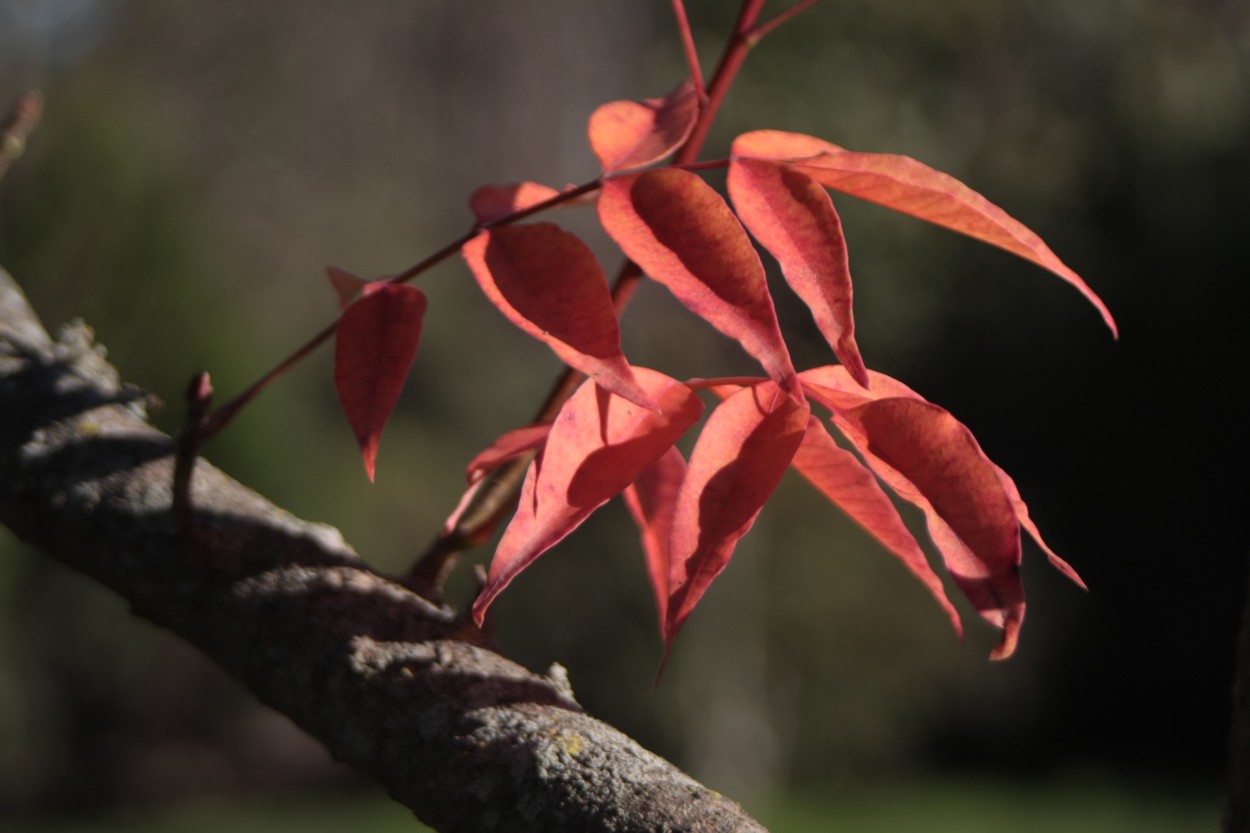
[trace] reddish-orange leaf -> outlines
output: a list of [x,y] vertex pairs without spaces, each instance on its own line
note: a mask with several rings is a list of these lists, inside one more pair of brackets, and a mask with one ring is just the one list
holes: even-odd
[[874,471],[903,499],[913,503],[925,513],[930,532],[953,579],[983,618],[1004,630],[1003,641],[992,656],[1002,658],[1009,655],[1025,612],[1019,571],[1020,553],[1019,525],[1013,507],[999,479],[995,466],[987,459],[967,428],[938,406],[911,398],[883,398],[844,412],[839,422],[852,442],[857,445]]
[[1088,589],[1084,581],[1073,567],[1056,553],[1042,538],[1040,531],[1030,517],[1027,506],[1022,498],[1014,481],[1005,471],[995,465],[996,471],[1007,495],[1012,504],[1021,527],[1030,535],[1047,556],[1049,561],[1057,570],[1083,589]]
[[474,214],[478,225],[489,223],[538,204],[557,196],[559,192],[555,189],[545,185],[528,181],[503,185],[489,185],[478,188],[470,197],[470,206]]
[[545,441],[551,430],[551,423],[540,423],[526,426],[506,432],[471,460],[467,467],[466,473],[468,482],[472,483],[511,460],[537,448]]
[[799,160],[793,163],[824,185],[922,219],[1008,251],[1047,269],[1078,289],[1098,311],[1113,334],[1117,334],[1116,323],[1101,298],[1032,231],[994,204],[956,179],[905,156],[841,151]]
[[591,250],[577,237],[548,222],[495,228],[481,232],[462,248],[464,258],[488,298],[518,327],[547,344],[567,364],[583,372],[602,387],[648,409],[657,407],[639,383],[622,353],[617,319],[605,277]]
[[664,284],[686,307],[741,344],[763,366],[768,376],[802,400],[802,394],[780,329],[758,253],[724,199],[694,173],[669,167],[606,181],[599,203],[600,223],[623,251],[654,279]]
[[677,495],[687,470],[685,460],[675,446],[649,465],[623,493],[624,500],[639,530],[646,560],[648,575],[653,591],[661,634],[665,623],[668,598],[669,562],[668,549]]
[[588,141],[606,173],[643,166],[659,160],[675,151],[689,136],[698,118],[699,110],[698,96],[692,84],[686,80],[665,98],[639,101],[614,101],[601,106],[591,115],[588,126]]
[[809,135],[775,130],[758,130],[742,134],[735,138],[731,146],[731,156],[736,157],[750,157],[777,160],[792,160],[828,153],[842,151],[841,147]]
[[[872,383],[871,393],[861,389],[850,379],[844,367],[828,366],[801,372],[799,376],[809,396],[832,411],[843,412],[877,398],[903,397],[925,402],[925,398],[894,378],[869,370]],[[1046,544],[1033,521],[1015,483],[1009,475],[998,466],[993,465],[1022,527],[1046,554],[1052,565],[1080,587],[1086,590],[1086,585],[1075,570]]]
[[343,311],[337,329],[334,373],[336,388],[345,413],[359,444],[368,478],[372,481],[380,436],[397,400],[416,353],[427,303],[425,295],[416,287],[379,281],[365,285],[362,296]]
[[832,502],[897,557],[927,588],[947,614],[956,632],[962,635],[962,626],[957,612],[947,596],[939,578],[930,565],[919,545],[904,524],[893,503],[882,489],[873,475],[852,453],[839,447],[815,416],[809,418],[805,437],[792,463],[795,469]]
[[646,410],[589,382],[583,384],[562,408],[553,425],[546,444],[527,472],[516,513],[504,534],[491,565],[487,584],[473,606],[474,617],[480,624],[491,601],[528,565],[580,525],[596,508],[625,489],[650,464],[666,452],[701,415],[703,405],[688,387],[660,373],[643,368],[634,368],[640,383],[662,408],[661,412]]
[[811,177],[792,166],[768,160],[734,158],[730,161],[728,176],[728,189],[739,217],[755,237],[777,260],[788,283],[812,311],[818,327],[841,362],[861,386],[869,386],[867,372],[855,339],[852,309],[852,285],[846,244],[840,220],[827,191]]
[[773,382],[766,381],[735,393],[720,404],[708,419],[693,450],[688,471],[677,498],[670,542],[669,598],[664,633],[666,655],[676,635],[713,580],[728,563],[738,540],[749,531],[762,507],[773,492],[804,438],[809,411],[806,403],[795,399]]

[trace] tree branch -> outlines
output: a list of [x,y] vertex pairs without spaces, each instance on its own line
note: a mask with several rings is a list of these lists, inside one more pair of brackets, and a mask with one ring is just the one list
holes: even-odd
[[128,600],[136,613],[175,632],[209,656],[266,703],[286,715],[325,745],[332,755],[375,780],[423,821],[441,831],[762,831],[735,803],[704,787],[613,728],[584,714],[557,665],[546,675],[534,674],[482,645],[479,633],[463,627],[453,610],[429,602],[406,587],[371,570],[333,528],[297,519],[200,460],[195,469],[191,546],[179,532],[170,509],[174,442],[147,423],[142,392],[122,384],[82,324],[67,327],[55,342],[48,336],[10,276],[0,269],[0,520],[28,543],[96,579]]

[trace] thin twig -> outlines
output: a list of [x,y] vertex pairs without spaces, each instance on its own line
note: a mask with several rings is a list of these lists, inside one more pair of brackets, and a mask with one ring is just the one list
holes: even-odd
[[690,75],[690,79],[701,102],[706,99],[705,87],[696,47],[683,0],[671,0]]
[[778,27],[787,22],[802,12],[816,4],[820,0],[800,0],[795,4],[779,13],[767,21],[754,28],[749,36],[752,43],[757,43]]

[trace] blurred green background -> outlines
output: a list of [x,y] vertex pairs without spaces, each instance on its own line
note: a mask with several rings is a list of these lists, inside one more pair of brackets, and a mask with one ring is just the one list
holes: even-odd
[[[968,643],[960,646],[920,585],[798,480],[787,480],[685,630],[658,690],[650,685],[660,650],[638,547],[625,511],[611,505],[522,577],[495,606],[505,649],[534,667],[563,663],[583,704],[784,830],[990,830],[1200,830],[1217,824],[1235,630],[1245,588],[1245,416],[1233,403],[1246,297],[1245,195],[1250,188],[1250,7],[1238,0],[948,2],[827,0],[766,41],[749,59],[707,151],[719,156],[735,133],[764,126],[812,133],[853,149],[906,153],[963,179],[1040,233],[1109,303],[1122,328],[1116,344],[1076,292],[1034,266],[913,220],[840,198],[856,284],[858,336],[869,366],[897,377],[959,416],[1018,483],[1050,543],[1086,576],[1089,595],[1070,587],[1026,544],[1030,612],[1016,658],[988,664],[993,635],[967,613]],[[221,395],[238,391],[334,316],[327,263],[371,277],[401,270],[468,228],[467,195],[480,184],[531,179],[559,186],[595,175],[584,119],[602,101],[664,94],[684,73],[667,2],[547,0],[166,3],[155,0],[0,0],[0,101],[35,86],[48,95],[46,119],[0,188],[0,256],[50,324],[86,318],[126,377],[172,403],[158,421],[177,429],[180,392],[193,371],[208,368]],[[407,817],[177,641],[130,617],[121,602],[23,546],[0,532],[0,828],[29,830],[327,830],[366,819],[373,829],[408,829]],[[547,350],[507,326],[456,260],[421,278],[431,302],[420,357],[382,445],[377,484],[368,485],[334,395],[326,349],[265,395],[206,451],[212,461],[293,511],[337,526],[380,569],[402,570],[435,533],[456,500],[465,461],[498,434],[529,419],[558,366]],[[748,359],[654,288],[645,286],[624,322],[630,359],[677,376],[753,373]],[[804,310],[781,290],[777,302],[800,368],[832,361]],[[694,0],[688,4],[709,67],[737,4]],[[615,268],[587,210],[567,210],[553,219],[585,234]]]

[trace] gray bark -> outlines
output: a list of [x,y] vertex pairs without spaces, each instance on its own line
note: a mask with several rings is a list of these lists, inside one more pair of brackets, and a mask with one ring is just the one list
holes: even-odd
[[173,631],[213,659],[264,702],[288,716],[343,761],[373,779],[424,822],[441,831],[762,831],[739,807],[581,709],[557,666],[545,676],[531,672],[491,650],[450,608],[433,604],[396,581],[372,571],[333,528],[299,520],[200,460],[194,480],[194,535],[180,535],[170,510],[174,443],[147,423],[142,393],[121,383],[83,326],[66,328],[55,341],[48,336],[10,276],[0,269],[0,520],[29,544],[98,580],[128,600],[135,613]]

